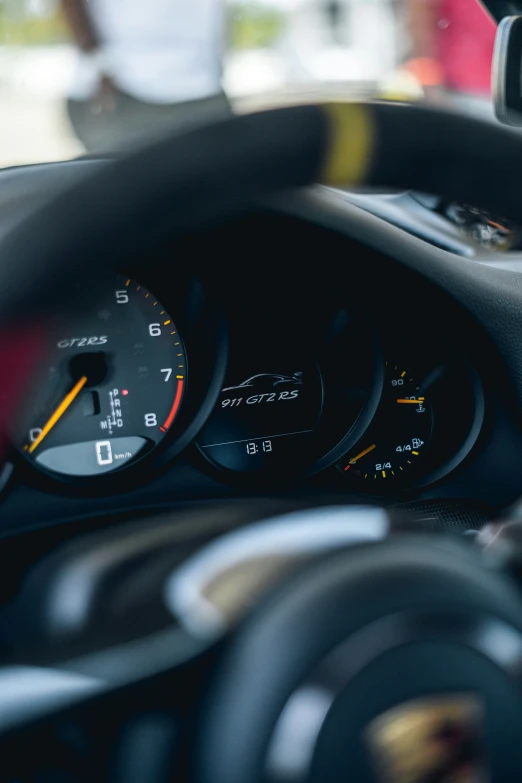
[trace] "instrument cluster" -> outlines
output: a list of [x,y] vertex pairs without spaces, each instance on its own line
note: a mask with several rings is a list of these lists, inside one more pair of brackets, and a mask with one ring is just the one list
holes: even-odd
[[285,484],[327,470],[348,489],[365,493],[399,492],[430,484],[454,469],[470,452],[480,433],[484,416],[484,396],[478,374],[465,359],[419,350],[418,345],[380,335],[378,328],[354,305],[323,309],[315,321],[291,305],[276,318],[244,319],[244,312],[229,320],[199,283],[164,286],[159,278],[149,281],[130,273],[75,287],[68,298],[70,307],[47,326],[45,347],[10,434],[17,468],[50,484],[121,492],[133,481],[150,479],[160,467],[169,467],[184,448],[200,467],[225,483],[253,487]]

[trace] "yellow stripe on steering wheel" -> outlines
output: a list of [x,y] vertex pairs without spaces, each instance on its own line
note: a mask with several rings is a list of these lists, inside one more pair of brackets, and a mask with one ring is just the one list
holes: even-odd
[[359,104],[341,103],[329,103],[322,107],[327,116],[329,127],[328,145],[318,181],[330,185],[359,185],[364,183],[371,165],[375,139],[375,131],[370,107]]

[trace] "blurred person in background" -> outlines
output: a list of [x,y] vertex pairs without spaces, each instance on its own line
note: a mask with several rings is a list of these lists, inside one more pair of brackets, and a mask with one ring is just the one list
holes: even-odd
[[411,42],[411,58],[406,64],[406,68],[429,93],[435,91],[446,91],[483,97],[489,96],[491,87],[491,66],[496,28],[495,23],[478,0],[406,0],[407,25]]
[[68,101],[69,118],[76,134],[89,153],[100,153],[118,150],[164,132],[181,130],[230,114],[230,106],[221,86],[222,60],[224,40],[224,14],[221,0],[61,0],[64,15],[78,51],[78,64]]
[[344,11],[344,4],[342,0],[326,0],[324,8],[328,25],[331,31],[332,39],[335,44],[342,44],[343,43]]

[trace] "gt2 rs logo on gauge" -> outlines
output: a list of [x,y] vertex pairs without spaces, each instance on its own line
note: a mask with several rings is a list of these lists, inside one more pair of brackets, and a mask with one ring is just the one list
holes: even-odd
[[60,340],[57,344],[58,349],[64,349],[74,347],[97,346],[106,344],[108,340],[108,336],[93,336],[91,337],[86,337],[66,339]]

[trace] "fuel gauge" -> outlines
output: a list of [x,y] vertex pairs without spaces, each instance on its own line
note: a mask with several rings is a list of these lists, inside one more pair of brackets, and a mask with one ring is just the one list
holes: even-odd
[[395,479],[415,468],[425,452],[430,440],[432,429],[432,411],[430,403],[421,386],[409,372],[401,366],[387,363],[382,398],[376,417],[364,441],[341,461],[339,466],[343,473],[365,480],[378,480]]

